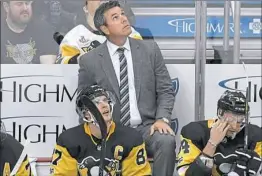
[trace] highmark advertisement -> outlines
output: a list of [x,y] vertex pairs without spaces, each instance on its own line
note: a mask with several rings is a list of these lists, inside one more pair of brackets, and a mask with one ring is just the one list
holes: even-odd
[[[195,16],[173,16],[136,16],[136,26],[142,28],[146,28],[150,30],[153,36],[158,37],[194,37],[195,31]],[[240,34],[242,38],[261,38],[262,30],[261,16],[242,16],[240,22]],[[224,17],[218,16],[220,17],[214,16],[207,16],[207,38],[219,38],[223,37],[224,33]],[[229,32],[231,37],[235,36],[234,35],[234,24],[232,19],[230,19],[229,28]],[[150,34],[146,31],[142,36],[147,36]]]

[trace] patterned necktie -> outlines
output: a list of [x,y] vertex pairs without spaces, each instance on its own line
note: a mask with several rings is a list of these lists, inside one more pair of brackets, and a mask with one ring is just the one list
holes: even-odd
[[124,48],[120,48],[116,51],[119,53],[120,67],[120,89],[119,87],[120,93],[120,102],[121,114],[120,121],[122,125],[129,126],[130,124],[130,115],[129,96],[129,92],[128,79],[128,75],[127,62],[126,58],[124,54]]

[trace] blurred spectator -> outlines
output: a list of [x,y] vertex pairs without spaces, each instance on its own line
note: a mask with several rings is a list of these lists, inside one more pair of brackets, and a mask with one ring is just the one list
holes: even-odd
[[55,55],[58,49],[57,46],[52,38],[53,34],[52,30],[44,22],[39,20],[33,19],[33,12],[32,5],[33,1],[5,1],[1,3],[4,10],[4,14],[1,20],[1,64],[29,64],[50,63],[54,63],[56,57]]
[[[38,1],[34,2],[36,3],[35,7],[41,12],[37,14],[39,15],[42,20],[44,20],[52,26],[54,31],[64,33],[66,33],[71,29],[76,26],[76,20],[77,14],[72,11],[72,9],[77,9],[78,7],[79,6],[73,7],[69,0],[62,0],[64,1],[58,0],[40,0],[42,1]],[[70,7],[71,11],[68,10],[68,7]]]

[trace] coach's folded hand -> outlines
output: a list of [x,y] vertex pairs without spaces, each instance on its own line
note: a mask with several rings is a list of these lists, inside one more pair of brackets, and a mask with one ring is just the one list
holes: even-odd
[[244,171],[251,175],[255,175],[258,171],[260,167],[261,163],[261,159],[257,153],[252,150],[238,149],[235,152],[237,155],[238,156],[237,163],[235,170],[239,175],[241,175],[240,173]]
[[150,135],[153,135],[155,131],[159,131],[160,134],[168,134],[168,133],[174,136],[175,136],[175,133],[174,132],[168,124],[162,120],[157,120],[151,127]]

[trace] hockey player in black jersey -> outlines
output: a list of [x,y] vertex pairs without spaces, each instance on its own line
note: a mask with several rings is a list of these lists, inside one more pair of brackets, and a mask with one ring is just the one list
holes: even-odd
[[2,122],[0,118],[0,129],[1,127],[0,136],[0,175],[3,176],[11,176],[9,175],[16,176],[30,176],[34,175],[32,174],[30,164],[27,156],[24,151],[23,153],[24,148],[19,142],[10,135],[6,133],[4,129],[4,124],[3,126]]
[[112,94],[111,94],[96,84],[79,91],[76,102],[76,108],[79,116],[84,118],[85,123],[67,130],[60,135],[57,141],[52,159],[51,171],[51,175],[75,176],[78,174],[82,176],[98,176],[100,163],[101,141],[101,134],[99,126],[96,119],[88,109],[85,99],[88,98],[93,101],[102,115],[107,125],[108,134],[106,140],[106,154],[104,160],[104,175],[109,176],[142,176],[151,175],[151,170],[149,162],[147,160],[147,156],[144,143],[141,135],[134,129],[116,124],[113,122],[112,113],[114,102]]
[[[247,111],[245,107],[246,97],[240,92],[233,92],[227,90],[218,101],[217,112],[218,118],[202,121],[192,122],[182,128],[181,135],[181,144],[178,159],[178,165],[177,170],[180,176],[223,176],[221,175],[229,176],[260,175],[259,170],[261,166],[262,146],[262,132],[261,128],[255,125],[249,124],[245,127],[244,123],[246,112],[249,113],[249,106]],[[248,149],[244,149],[244,136],[245,128],[248,128]]]

